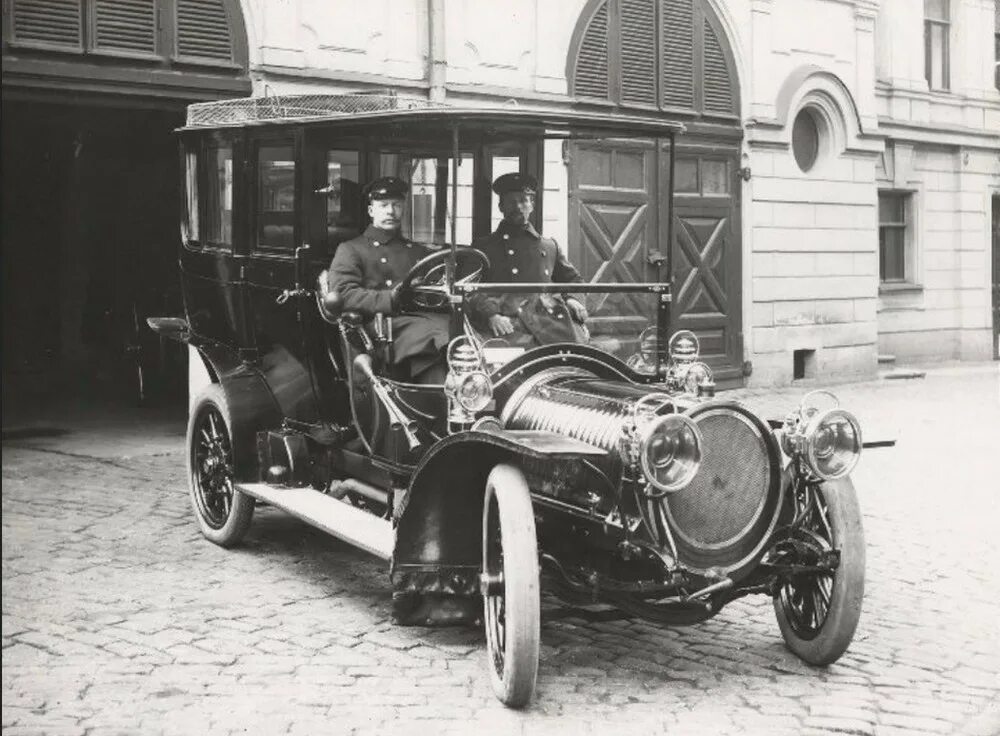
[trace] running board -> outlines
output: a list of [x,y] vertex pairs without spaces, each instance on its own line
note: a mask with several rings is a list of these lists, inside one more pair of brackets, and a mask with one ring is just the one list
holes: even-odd
[[394,545],[394,533],[391,522],[308,487],[300,488],[280,488],[261,483],[238,484],[239,490],[257,499],[282,510],[317,528],[381,558],[387,560],[391,559]]

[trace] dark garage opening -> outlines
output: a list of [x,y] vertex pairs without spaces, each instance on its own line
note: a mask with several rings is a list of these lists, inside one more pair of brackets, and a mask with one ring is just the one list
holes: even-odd
[[78,396],[131,403],[140,401],[140,379],[145,401],[174,401],[183,396],[186,355],[182,346],[164,343],[144,325],[146,316],[181,314],[177,269],[179,189],[177,144],[171,131],[183,123],[183,111],[51,104],[4,99],[2,129],[2,189],[3,398],[5,418],[13,406],[47,397]]

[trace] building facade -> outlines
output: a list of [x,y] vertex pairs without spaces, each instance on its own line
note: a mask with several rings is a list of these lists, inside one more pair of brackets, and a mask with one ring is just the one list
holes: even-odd
[[[845,379],[875,375],[880,354],[900,361],[996,358],[1000,328],[997,223],[1000,216],[1000,86],[995,66],[1000,49],[1000,0],[508,0],[373,0],[364,4],[339,0],[211,0],[224,8],[246,65],[232,52],[229,82],[252,85],[253,94],[336,92],[386,87],[405,95],[446,102],[610,110],[679,119],[688,127],[671,162],[664,146],[603,141],[545,148],[545,228],[590,278],[640,278],[648,262],[668,258],[674,285],[676,326],[696,329],[719,376],[728,384],[771,385],[818,377]],[[25,53],[17,43],[17,10],[39,5],[123,5],[109,0],[6,0],[4,95],[11,85],[7,56]],[[676,195],[674,243],[666,243],[666,183],[672,162]],[[145,0],[174,16],[189,0]]]

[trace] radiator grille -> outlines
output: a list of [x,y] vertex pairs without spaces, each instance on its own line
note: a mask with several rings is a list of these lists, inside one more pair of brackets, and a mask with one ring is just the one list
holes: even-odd
[[674,529],[690,543],[697,546],[713,547],[730,543],[748,532],[763,511],[770,486],[769,461],[761,432],[742,415],[720,408],[695,418],[704,439],[701,468],[689,487],[667,499],[667,510]]

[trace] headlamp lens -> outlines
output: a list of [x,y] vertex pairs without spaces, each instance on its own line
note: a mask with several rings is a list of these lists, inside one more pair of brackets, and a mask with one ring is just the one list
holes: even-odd
[[684,379],[684,387],[686,392],[693,394],[697,394],[699,385],[713,382],[713,375],[711,369],[705,363],[699,362],[695,362],[690,365]]
[[692,362],[697,360],[700,354],[700,345],[697,337],[693,331],[689,330],[680,330],[671,337],[668,343],[668,353],[671,360],[676,363]]
[[655,418],[643,429],[639,452],[639,458],[645,478],[656,488],[665,492],[677,491],[687,486],[696,474],[701,463],[701,434],[694,422],[685,416],[672,414]]
[[492,386],[488,376],[479,370],[465,374],[459,380],[455,396],[460,405],[468,412],[477,412],[482,410],[488,405],[492,398]]
[[829,480],[840,478],[851,472],[859,461],[862,445],[860,427],[855,417],[847,411],[840,409],[832,409],[813,417],[805,431],[806,447],[806,459],[810,469],[820,477]]

